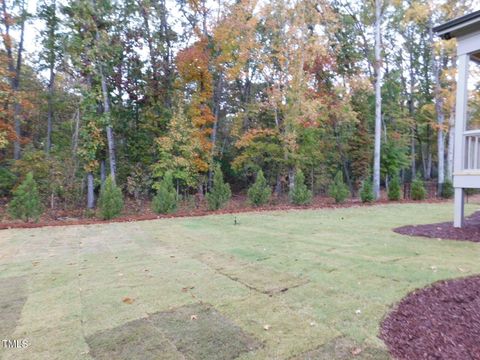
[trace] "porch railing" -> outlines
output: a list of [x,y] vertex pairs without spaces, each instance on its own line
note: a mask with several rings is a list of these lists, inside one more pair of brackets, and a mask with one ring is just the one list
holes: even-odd
[[465,138],[464,149],[465,149],[464,158],[464,170],[473,171],[480,171],[480,130],[476,130],[474,131],[469,131],[464,134]]

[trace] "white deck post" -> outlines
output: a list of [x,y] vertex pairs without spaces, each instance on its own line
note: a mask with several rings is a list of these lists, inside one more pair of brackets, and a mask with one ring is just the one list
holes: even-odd
[[458,53],[458,75],[456,101],[456,114],[455,124],[456,126],[454,152],[454,182],[455,190],[454,223],[454,227],[462,227],[464,223],[464,189],[456,184],[456,177],[464,168],[465,154],[466,148],[464,141],[465,122],[467,103],[467,84],[469,55]]
[[464,199],[465,197],[463,188],[455,188],[454,212],[454,227],[458,228],[463,227],[464,223]]
[[454,227],[458,228],[464,226],[464,207],[465,189],[472,188],[480,189],[480,129],[472,125],[467,127],[468,117],[468,90],[477,91],[479,80],[477,75],[473,75],[471,83],[468,87],[469,67],[473,63],[475,67],[480,66],[480,10],[446,22],[432,29],[443,39],[447,40],[457,38],[457,51],[458,67],[455,114],[455,123],[453,171],[453,185],[455,189],[454,212]]

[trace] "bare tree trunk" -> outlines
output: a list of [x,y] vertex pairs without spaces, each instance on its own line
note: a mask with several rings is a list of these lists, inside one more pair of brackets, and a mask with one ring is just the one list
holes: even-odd
[[14,126],[16,137],[14,141],[14,155],[13,153],[14,160],[19,160],[21,156],[21,147],[20,143],[21,135],[21,128],[20,109],[20,105],[17,101],[14,105],[14,116],[13,114],[14,122]]
[[375,27],[375,74],[376,78],[375,85],[375,133],[373,179],[373,185],[374,195],[376,199],[380,199],[380,171],[381,139],[382,113],[381,106],[382,104],[381,91],[382,74],[381,41],[382,5],[382,0],[375,0],[375,7],[376,16]]
[[74,123],[74,128],[72,136],[72,157],[76,157],[78,146],[78,142],[80,126],[80,110],[77,108],[74,115],[73,119]]
[[[106,135],[107,135],[108,152],[110,169],[110,174],[113,182],[115,183],[116,179],[116,165],[115,146],[114,135],[113,130],[111,124],[111,115],[110,102],[107,83],[101,59],[97,59],[97,65],[101,80],[101,85],[103,100],[103,110],[107,117]],[[95,36],[97,41],[101,40],[100,39],[100,35],[97,26],[97,30]],[[92,0],[92,4],[95,9],[96,4],[96,0]]]
[[95,200],[94,195],[94,177],[92,172],[88,172],[90,173],[87,173],[87,209],[93,209],[94,207]]
[[219,119],[220,119],[221,95],[223,83],[223,75],[221,72],[217,81],[216,88],[214,94],[214,122],[212,130],[211,139],[211,148],[210,161],[208,175],[208,189],[211,189],[212,185],[213,177],[213,166],[214,168],[213,160],[215,155],[218,129]]
[[105,161],[103,158],[100,163],[100,171],[101,187],[103,190],[106,179],[106,170]]
[[[408,106],[408,110],[410,118],[413,122],[414,112],[414,87],[415,83],[414,60],[413,52],[411,48],[409,48],[409,83]],[[417,129],[416,124],[412,127],[411,142],[411,180],[415,180],[417,171],[416,162],[416,139]],[[413,42],[412,29],[407,30],[408,42]]]
[[427,180],[431,179],[432,175],[432,154],[430,150],[430,146],[428,146],[427,149],[427,163],[426,180]]
[[455,113],[453,109],[450,114],[449,123],[448,145],[447,156],[447,172],[446,176],[448,180],[452,181],[453,177],[453,171],[454,153],[454,149],[455,127]]
[[[455,125],[455,115],[456,117],[455,108],[455,103],[451,108],[449,119],[449,131],[448,138],[447,161],[447,180],[453,181],[454,157],[454,148],[455,130],[456,132]],[[456,70],[457,64],[457,60],[455,56],[452,61],[451,69]]]
[[445,115],[443,109],[443,98],[442,100],[439,95],[437,101],[436,99],[436,104],[437,120],[439,127],[437,135],[438,159],[438,190],[441,194],[443,184],[445,180],[445,151],[444,132],[443,128]]
[[415,131],[416,130],[412,129],[411,144],[411,176],[413,181],[416,177],[416,171],[417,173],[416,166],[416,146]]
[[80,111],[77,107],[77,109],[74,114],[72,121],[74,122],[74,126],[72,136],[72,142],[71,140],[72,148],[72,161],[73,165],[72,174],[72,182],[75,177],[76,172],[78,167],[78,157],[77,155],[78,143],[80,127]]
[[[26,19],[25,0],[22,3],[22,20],[20,34],[20,39],[17,52],[17,62],[15,72],[15,84],[14,91],[17,92],[20,88],[20,81],[22,62],[23,51],[24,43],[25,23]],[[20,143],[21,135],[21,124],[20,113],[21,107],[18,101],[16,99],[14,110],[14,117],[16,137],[17,137],[14,143],[14,159],[16,160],[20,159],[21,153],[21,147]]]
[[423,175],[424,179],[426,179],[428,175],[427,165],[428,157],[428,150],[423,144],[419,144],[421,145],[420,152],[421,150],[422,167],[423,171]]
[[355,196],[355,191],[354,186],[351,179],[348,166],[348,162],[347,157],[344,150],[341,142],[339,133],[336,122],[334,122],[333,125],[333,129],[335,140],[336,140],[337,150],[340,157],[343,169],[343,172],[352,197]]
[[295,169],[294,167],[290,167],[288,171],[289,189],[290,191],[294,189],[295,183],[295,176],[296,174]]
[[[2,1],[2,22],[4,23],[5,31],[2,35],[8,60],[8,68],[11,74],[10,82],[12,91],[16,94],[20,87],[20,79],[24,46],[25,25],[26,17],[26,1],[21,1],[20,30],[20,38],[16,53],[16,61],[14,61],[14,52],[12,47],[13,41],[10,34],[11,18],[11,14],[9,14],[7,9],[6,0]],[[20,114],[21,106],[17,99],[15,99],[13,113],[15,135],[16,135],[14,142],[14,159],[16,160],[20,159],[21,153],[21,147],[20,143],[21,137],[21,123]]]
[[276,178],[276,182],[274,191],[276,196],[278,197],[280,196],[282,192],[282,188],[281,175],[279,174],[277,174]]
[[154,43],[153,37],[151,33],[150,24],[149,12],[143,3],[139,1],[139,6],[141,15],[143,19],[144,37],[147,43],[149,51],[150,67],[151,65],[152,76],[153,98],[156,99],[159,94],[159,83],[158,68],[159,68],[157,60],[159,56],[158,55]]
[[114,133],[111,125],[108,125],[106,129],[107,140],[108,146],[109,161],[110,169],[110,174],[112,178],[112,180],[115,184],[116,178],[116,158],[115,151],[116,153],[115,146]]
[[164,99],[165,106],[168,108],[172,108],[171,94],[169,91],[172,87],[174,73],[172,70],[172,45],[170,37],[170,30],[168,24],[167,14],[168,12],[166,2],[165,0],[162,0],[157,3],[160,9],[160,28],[162,29],[162,33],[164,41],[163,52],[163,59],[164,81],[164,88],[168,90]]
[[108,117],[108,123],[106,127],[106,131],[107,139],[109,160],[110,170],[110,175],[114,184],[116,179],[116,164],[115,145],[113,129],[111,125],[111,114],[110,103],[106,81],[103,70],[100,64],[101,83],[103,98],[103,104],[104,112]]
[[433,43],[433,32],[432,25],[430,22],[429,27],[429,31],[430,45],[432,50],[431,53],[431,59],[434,76],[435,87],[434,91],[435,101],[435,112],[436,110],[438,128],[437,133],[437,146],[438,168],[438,194],[442,193],[443,184],[445,180],[445,154],[444,129],[443,129],[445,117],[443,106],[444,102],[441,93],[440,75],[441,69],[441,65],[443,62],[443,49],[441,52],[438,61],[435,60],[435,53]]
[[54,111],[53,106],[54,90],[55,74],[53,66],[51,66],[50,69],[50,78],[48,88],[48,105],[47,124],[46,147],[46,152],[48,155],[51,149],[51,140],[53,117],[53,113]]
[[208,35],[207,24],[207,9],[206,0],[201,0],[201,4],[202,20],[202,32],[204,36],[206,36]]
[[197,207],[200,206],[204,199],[204,191],[203,180],[198,183],[197,194],[198,204],[197,202]]

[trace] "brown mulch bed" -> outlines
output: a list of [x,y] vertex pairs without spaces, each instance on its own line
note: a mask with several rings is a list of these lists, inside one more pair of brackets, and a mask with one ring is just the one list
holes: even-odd
[[[281,210],[304,209],[341,208],[360,206],[368,206],[386,204],[391,203],[383,195],[382,200],[369,204],[364,204],[358,199],[350,199],[341,204],[336,204],[333,199],[322,196],[316,196],[313,200],[311,205],[307,206],[295,206],[288,203],[288,197],[273,199],[270,205],[259,207],[253,207],[248,204],[245,196],[239,195],[235,195],[226,207],[217,211],[208,211],[205,202],[193,205],[187,204],[181,205],[176,213],[167,215],[159,215],[151,211],[151,207],[149,202],[145,201],[138,203],[130,199],[126,201],[124,212],[120,217],[109,220],[103,220],[99,218],[86,216],[85,211],[81,209],[67,210],[49,210],[44,213],[37,223],[32,222],[26,223],[19,220],[10,220],[6,214],[6,200],[0,206],[0,230],[15,228],[35,228],[49,226],[83,225],[114,222],[127,222],[149,220],[178,217],[193,217],[210,215],[215,214],[232,214],[250,212]],[[444,200],[430,199],[423,202],[434,203],[439,203]],[[411,200],[403,200],[396,203],[419,203]]]
[[384,320],[381,326],[380,337],[387,345],[391,354],[398,359],[406,359],[410,360],[421,359],[480,360],[480,276],[438,282],[426,288],[414,291],[401,301],[397,306]]
[[393,229],[394,232],[405,235],[414,236],[421,236],[431,238],[466,241],[480,242],[480,211],[478,211],[465,219],[465,225],[461,228],[453,228],[453,222],[449,222],[430,224],[405,226]]

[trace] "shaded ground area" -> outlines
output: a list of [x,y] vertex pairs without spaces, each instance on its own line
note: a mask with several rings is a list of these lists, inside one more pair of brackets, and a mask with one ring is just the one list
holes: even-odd
[[87,340],[90,347],[90,354],[96,359],[116,359],[120,360],[141,359],[175,359],[184,356],[190,359],[228,360],[237,358],[241,353],[248,352],[260,347],[259,343],[251,337],[247,335],[237,326],[217,312],[213,307],[205,304],[192,304],[169,311],[156,313],[145,318],[132,321],[121,326],[91,335]]
[[480,358],[480,276],[446,281],[441,281],[427,288],[415,291],[402,300],[392,313],[387,316],[382,325],[381,336],[388,346],[392,354],[399,359],[425,359],[476,360]]
[[394,231],[400,234],[412,236],[420,236],[432,238],[437,238],[451,240],[462,240],[467,241],[480,242],[480,211],[479,211],[466,218],[464,227],[460,228],[454,228],[453,222],[445,222],[420,225],[411,225],[395,228]]
[[13,276],[15,277],[0,278],[0,340],[11,338],[12,334],[16,327],[17,323],[20,318],[22,309],[26,300],[27,291],[26,287],[26,279],[22,276]]
[[[30,346],[23,349],[0,349],[1,360],[128,359],[207,360],[221,358],[244,360],[360,359],[381,360],[388,358],[388,349],[379,337],[381,321],[392,306],[414,289],[421,288],[435,281],[480,273],[478,243],[450,241],[426,241],[393,233],[390,229],[413,222],[428,223],[443,221],[451,217],[451,204],[398,204],[388,205],[316,210],[296,210],[155,220],[151,221],[7,230],[0,231],[0,302],[10,310],[0,313],[0,327],[8,328],[5,335],[14,339],[28,339]],[[466,209],[470,213],[476,208],[470,204]]]

